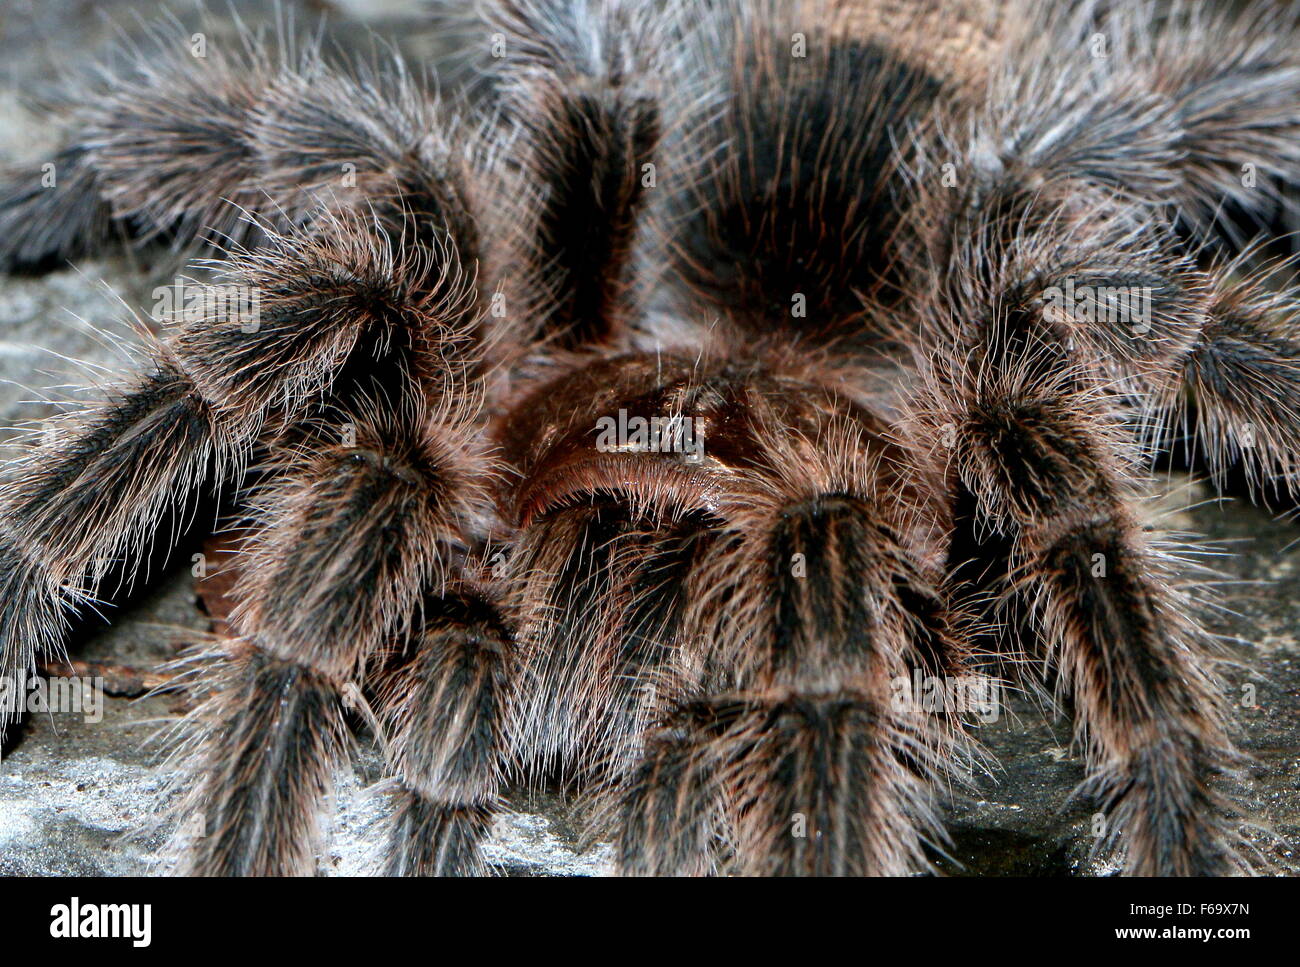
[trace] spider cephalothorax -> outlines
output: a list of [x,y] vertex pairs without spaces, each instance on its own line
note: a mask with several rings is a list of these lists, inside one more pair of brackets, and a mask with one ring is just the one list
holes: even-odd
[[302,872],[311,869],[316,810],[348,745],[348,708],[369,708],[398,788],[389,866],[397,873],[472,873],[507,777],[566,775],[603,808],[624,872],[903,873],[927,867],[926,845],[943,840],[937,790],[971,773],[970,712],[945,689],[929,704],[898,683],[1013,680],[1069,701],[1096,795],[1133,873],[1217,873],[1236,863],[1237,823],[1220,783],[1235,765],[1206,636],[1191,616],[1176,556],[1151,537],[1139,508],[1153,453],[1185,429],[1217,475],[1235,463],[1274,487],[1291,487],[1300,450],[1300,377],[1294,294],[1264,289],[1239,226],[1269,219],[1300,171],[1300,65],[1295,27],[1132,2],[1043,11],[1013,3],[907,4],[501,0],[483,9],[483,77],[475,99],[439,102],[397,61],[335,69],[318,49],[250,42],[197,60],[156,55],[101,81],[71,120],[56,191],[15,169],[0,182],[0,262],[27,269],[104,245],[115,232],[210,248],[213,295],[156,344],[151,364],[98,406],[63,416],[7,475],[0,538],[0,655],[9,670],[61,649],[67,611],[102,593],[103,576],[139,560],[171,513],[218,487],[244,539],[230,638],[194,667],[202,705],[189,721],[188,869],[207,874]]

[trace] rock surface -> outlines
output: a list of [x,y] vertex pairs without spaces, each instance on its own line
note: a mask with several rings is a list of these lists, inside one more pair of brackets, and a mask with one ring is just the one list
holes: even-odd
[[[73,714],[34,715],[7,741],[0,767],[0,874],[135,874],[157,870],[166,830],[142,833],[171,774],[150,737],[177,712],[175,696],[139,698],[105,697],[102,722],[90,723]],[[1300,592],[1299,524],[1277,522],[1266,512],[1238,502],[1175,512],[1172,525],[1204,534],[1232,552],[1219,566],[1238,583],[1223,590],[1234,613],[1218,617],[1215,631],[1240,640],[1228,684],[1234,697],[1253,684],[1256,707],[1238,709],[1241,745],[1252,758],[1249,820],[1260,827],[1251,837],[1272,871],[1296,875],[1300,867]],[[940,867],[949,873],[1067,875],[1110,871],[1089,856],[1091,810],[1086,803],[1065,804],[1084,773],[1062,723],[1049,728],[1031,706],[1014,702],[1012,712],[980,734],[1000,765],[971,795],[956,794],[950,812],[953,843]],[[106,347],[103,331],[134,341],[124,308],[147,309],[152,286],[169,282],[167,259],[123,255],[87,261],[40,278],[0,278],[0,424],[37,419],[52,408],[37,391],[53,384],[84,384],[66,359],[117,368],[123,355]],[[0,113],[0,158],[38,162],[50,145],[48,129],[19,106],[18,94],[50,78],[52,63],[69,70],[86,64],[111,36],[98,11],[129,25],[137,8],[146,19],[153,4],[12,1],[0,11]],[[153,591],[75,648],[73,658],[149,666],[175,655],[176,642],[205,629],[186,563],[172,568]],[[489,851],[503,872],[544,875],[597,874],[610,870],[609,846],[580,847],[570,810],[558,796],[513,797],[514,811],[497,824]],[[354,874],[375,868],[386,808],[377,753],[364,742],[357,770],[340,776],[321,870],[331,874]],[[270,3],[248,0],[234,5],[251,20],[266,19]],[[1174,487],[1184,508],[1204,496],[1199,487]],[[421,44],[420,31],[399,28],[406,43]]]

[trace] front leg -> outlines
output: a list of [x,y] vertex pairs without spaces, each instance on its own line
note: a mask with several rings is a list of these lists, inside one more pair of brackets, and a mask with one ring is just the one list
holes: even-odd
[[[365,666],[389,641],[407,636],[426,591],[456,579],[456,560],[484,511],[482,469],[466,426],[434,420],[425,408],[410,402],[385,419],[354,416],[355,442],[304,444],[256,503],[260,528],[245,553],[232,623],[242,636],[234,663],[196,717],[200,729],[191,766],[196,778],[185,811],[202,816],[202,832],[193,847],[192,872],[204,875],[279,875],[311,872],[316,812],[345,749],[344,698],[364,677]],[[403,754],[404,776],[413,781],[438,766]],[[426,751],[420,742],[408,742],[413,755]]]
[[379,699],[379,715],[393,733],[386,753],[397,782],[386,868],[388,874],[402,876],[474,875],[485,871],[480,847],[494,816],[504,761],[504,721],[514,665],[513,639],[493,602],[467,588],[424,602],[422,624],[403,651],[388,662],[372,683]]

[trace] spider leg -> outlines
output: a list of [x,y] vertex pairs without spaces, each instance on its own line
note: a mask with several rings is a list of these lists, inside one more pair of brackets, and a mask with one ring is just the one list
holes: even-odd
[[517,575],[516,610],[524,642],[511,727],[518,761],[529,773],[577,769],[577,779],[588,785],[611,772],[622,776],[636,761],[644,732],[658,712],[663,690],[671,685],[673,655],[683,612],[686,579],[703,543],[709,538],[707,514],[639,514],[613,495],[585,505],[552,511],[525,531],[512,568]]
[[[457,186],[468,184],[463,172],[469,158],[433,101],[397,58],[380,68],[359,65],[341,69],[326,65],[314,43],[294,52],[292,43],[268,44],[258,36],[240,47],[216,46],[202,59],[160,41],[158,50],[133,51],[123,71],[104,74],[98,85],[67,100],[77,106],[65,123],[71,134],[49,171],[38,165],[0,169],[0,269],[41,268],[98,249],[121,230],[143,241],[162,238],[181,249],[198,242],[220,252],[239,245],[256,248],[268,230],[283,231],[317,218],[323,204],[332,210],[376,211],[394,233],[401,233],[407,208],[449,217],[468,208],[464,200],[445,197]],[[472,223],[450,225],[452,238],[476,245]]]
[[[1145,445],[1190,393],[1212,464],[1239,455],[1262,476],[1290,474],[1295,422],[1289,340],[1278,337],[1290,314],[1279,302],[1197,265],[1151,198],[1180,204],[1177,218],[1207,219],[1225,196],[1258,210],[1265,196],[1241,191],[1230,150],[1240,149],[1261,166],[1294,173],[1295,53],[1224,22],[1227,55],[1210,54],[1205,37],[1176,17],[1158,28],[1142,15],[1117,14],[1120,30],[1107,35],[1122,71],[1097,58],[1079,60],[1064,81],[1047,63],[1063,43],[1087,41],[1091,12],[1079,15],[1049,12],[1032,24],[1025,69],[1006,73],[965,126],[965,141],[943,141],[960,176],[951,188],[924,174],[917,179],[921,244],[914,295],[926,316],[922,369],[939,373],[932,434],[954,437],[955,498],[968,506],[970,527],[991,536],[981,552],[1006,555],[1005,568],[986,571],[985,581],[1028,604],[1042,631],[1043,657],[1075,704],[1078,733],[1088,752],[1092,788],[1111,811],[1111,829],[1124,831],[1131,872],[1171,874],[1219,872],[1233,862],[1236,832],[1215,780],[1237,761],[1222,720],[1206,640],[1173,587],[1174,569],[1151,548],[1134,507],[1140,452],[1132,443],[1135,428]],[[1104,290],[1139,300],[1113,311],[1096,295]],[[954,559],[952,566],[969,576],[971,562]]]
[[682,707],[647,738],[638,769],[626,784],[619,820],[617,844],[619,868],[626,875],[703,875],[709,873],[720,842],[725,842],[729,827],[723,806],[726,801],[727,757],[718,748],[719,721],[728,722],[720,712],[735,711],[737,706],[701,700]]
[[[1296,56],[1300,17],[1263,3],[1222,9],[1210,5],[1141,3],[1113,5],[1086,4],[1071,6],[1013,3],[1006,12],[1006,36],[987,90],[972,118],[954,119],[976,151],[952,160],[966,180],[1002,181],[999,191],[1018,181],[1017,190],[1032,191],[1065,179],[1110,187],[1142,206],[1173,205],[1193,229],[1233,229],[1221,216],[1241,213],[1258,220],[1268,218],[1300,171],[1300,57]],[[1079,57],[1061,58],[1062,50],[1077,52]]]
[[662,81],[672,46],[657,39],[670,12],[652,6],[618,1],[495,0],[482,6],[482,14],[491,29],[502,31],[508,64],[500,83],[504,116],[520,134],[517,171],[508,174],[493,238],[502,250],[494,262],[510,270],[498,280],[512,318],[526,321],[512,351],[541,342],[560,350],[606,345],[621,336],[639,307],[638,272],[633,258],[637,234],[646,215],[665,122],[661,109]]
[[1247,480],[1253,490],[1259,484],[1295,493],[1300,469],[1300,300],[1296,289],[1276,291],[1252,274],[1232,279],[1231,267],[1217,274],[1206,320],[1163,409],[1169,414],[1170,430],[1189,428],[1204,451],[1213,477],[1220,482],[1229,466],[1240,462],[1248,472]]
[[1120,43],[1132,46],[1123,52],[1124,70],[1137,67],[1137,82],[1172,107],[1178,130],[1177,169],[1183,186],[1179,192],[1185,213],[1206,226],[1216,221],[1232,235],[1233,228],[1223,224],[1225,202],[1251,217],[1257,226],[1283,204],[1286,191],[1300,185],[1300,18],[1294,9],[1279,10],[1263,3],[1233,8],[1184,3],[1164,11],[1156,4],[1118,5],[1111,13]]
[[739,870],[752,875],[779,876],[905,875],[928,866],[922,843],[942,841],[941,825],[933,810],[930,773],[942,767],[931,751],[926,725],[888,710],[889,696],[845,684],[827,694],[815,688],[751,695],[715,695],[683,704],[649,743],[641,768],[626,786],[618,843],[620,870],[629,875],[687,875],[707,872],[720,844],[731,843]]
[[[1150,545],[1135,507],[1143,450],[1191,352],[1204,337],[1213,300],[1209,281],[1188,259],[1163,255],[1156,219],[1135,223],[1109,194],[1074,184],[1059,207],[1010,192],[986,208],[966,206],[961,217],[966,234],[946,244],[949,260],[933,284],[940,297],[924,304],[932,312],[921,369],[933,379],[921,437],[949,443],[935,448],[950,458],[959,536],[951,565],[955,579],[973,581],[1033,615],[1040,658],[1073,701],[1077,734],[1088,756],[1090,787],[1109,812],[1111,833],[1123,833],[1129,872],[1172,876],[1221,872],[1235,860],[1232,811],[1216,784],[1238,761],[1225,729],[1205,634],[1189,617],[1190,608],[1175,589],[1177,569]],[[1144,311],[1105,312],[1093,292],[1140,293]],[[1070,290],[1089,295],[1058,299]]]
[[1230,866],[1235,838],[1230,809],[1215,788],[1217,777],[1232,769],[1236,757],[1225,731],[1204,633],[1188,618],[1190,607],[1175,588],[1173,567],[1149,544],[1134,506],[1136,454],[1112,400],[1061,362],[1046,340],[1019,342],[995,323],[984,342],[933,387],[932,407],[951,434],[954,487],[971,495],[974,520],[964,523],[1004,546],[1010,558],[1000,578],[1002,596],[1023,595],[1037,621],[1043,665],[1057,674],[1059,691],[1073,698],[1077,735],[1087,752],[1090,788],[1110,813],[1110,834],[1123,833],[1129,871],[1147,875],[1213,874]]
[[[520,139],[517,170],[504,173],[501,207],[494,226],[495,266],[507,270],[495,281],[514,332],[494,345],[507,363],[579,364],[583,355],[626,342],[643,308],[637,238],[648,215],[663,128],[663,78],[673,47],[656,39],[680,11],[637,3],[545,0],[504,0],[483,5],[484,20],[502,35],[507,55],[500,83],[504,116]],[[618,496],[599,495],[589,506],[567,506],[563,495],[543,508],[526,506],[536,493],[515,508],[521,528],[509,565],[514,590],[510,607],[524,643],[509,726],[515,760],[530,772],[580,765],[584,779],[629,760],[647,714],[647,691],[661,661],[660,639],[669,637],[679,544],[690,543],[689,523],[661,519],[650,507],[632,509]],[[571,417],[544,394],[513,405],[513,425],[502,442],[508,455],[526,454],[550,433],[536,413],[567,421]],[[533,490],[546,490],[543,476],[562,483],[567,469],[541,460],[521,474]],[[662,603],[666,617],[640,608],[643,601]]]
[[[938,375],[931,433],[952,439],[953,494],[969,513],[965,525],[991,536],[982,549],[1008,558],[984,575],[1009,598],[1025,600],[1039,624],[1043,658],[1075,705],[1077,731],[1088,753],[1091,784],[1125,838],[1129,871],[1150,874],[1219,873],[1233,863],[1237,834],[1216,780],[1237,762],[1222,719],[1207,641],[1174,586],[1175,569],[1151,547],[1134,506],[1141,444],[1190,391],[1212,462],[1239,455],[1262,476],[1291,473],[1295,419],[1290,341],[1279,334],[1289,313],[1275,301],[1197,265],[1176,237],[1182,218],[1207,228],[1224,197],[1257,214],[1267,207],[1269,192],[1251,192],[1235,170],[1247,160],[1283,180],[1294,178],[1297,72],[1289,24],[1276,44],[1251,17],[1237,22],[1183,12],[1160,23],[1146,7],[1102,19],[1112,57],[1073,60],[1064,79],[1054,67],[1062,44],[1089,42],[1095,10],[1045,12],[1027,23],[1028,52],[992,86],[988,101],[947,127],[965,140],[941,140],[959,180],[944,186],[921,164],[916,298],[927,316],[923,369]],[[1150,315],[1111,311],[1093,294],[1104,289],[1138,297]],[[1150,202],[1155,198],[1179,205],[1173,225]],[[1058,299],[1078,283],[1085,297]],[[953,559],[953,568],[971,574],[968,561]]]
[[[442,587],[453,575],[468,534],[478,532],[485,509],[483,456],[473,451],[473,430],[462,421],[443,421],[413,400],[351,412],[348,432],[304,443],[254,501],[255,520],[262,525],[246,551],[231,622],[241,635],[241,653],[227,685],[217,690],[197,719],[208,732],[192,765],[197,779],[188,809],[202,814],[205,831],[193,846],[192,872],[207,875],[260,875],[310,870],[316,810],[342,752],[342,703],[349,685],[361,689],[366,664],[391,640],[407,637],[426,588]],[[409,778],[420,776],[408,759]]]
[[389,761],[399,780],[387,859],[389,875],[474,875],[484,870],[479,845],[491,826],[504,756],[504,720],[509,694],[513,640],[492,603],[469,591],[428,600],[421,611],[421,624],[407,648],[371,683],[379,698],[379,715],[392,731]]
[[[654,357],[626,356],[592,362],[544,384],[518,401],[500,431],[504,451],[515,455],[519,483],[507,497],[508,511],[520,528],[510,565],[511,609],[520,637],[519,683],[511,714],[512,746],[520,765],[531,774],[577,766],[584,785],[605,771],[625,772],[637,755],[644,729],[657,713],[663,689],[671,689],[686,577],[714,523],[702,501],[706,477],[679,453],[662,456],[621,451],[592,438],[601,416],[601,387],[655,393],[659,383]],[[543,431],[557,421],[568,429],[559,436]]]
[[[0,622],[2,667],[15,671],[29,667],[36,655],[60,649],[68,611],[89,599],[111,565],[138,561],[171,508],[190,506],[200,488],[238,482],[255,443],[300,420],[346,373],[346,363],[357,351],[393,340],[393,319],[404,314],[426,361],[437,359],[439,350],[450,360],[472,340],[466,314],[472,303],[459,273],[433,267],[431,258],[399,257],[387,243],[377,241],[360,219],[329,217],[311,235],[275,236],[263,251],[236,257],[217,286],[204,289],[204,311],[155,346],[148,370],[109,395],[107,402],[50,422],[36,445],[13,465],[0,493],[4,514],[0,573],[7,591]],[[447,371],[447,363],[439,363],[417,377]]]
[[[920,843],[934,832],[927,785],[953,738],[913,704],[894,702],[893,683],[921,664],[931,671],[960,667],[960,652],[947,628],[943,598],[905,545],[919,538],[908,512],[875,492],[902,486],[900,473],[877,472],[873,462],[899,457],[881,440],[882,425],[854,409],[827,425],[813,398],[835,413],[832,389],[812,387],[800,392],[771,374],[670,357],[630,355],[591,364],[529,396],[506,434],[520,443],[522,485],[515,500],[526,531],[535,530],[536,550],[520,561],[522,731],[534,759],[555,761],[595,750],[621,809],[621,861],[626,872],[697,872],[708,867],[712,835],[735,827],[741,868],[768,873],[893,872],[924,864]],[[693,466],[676,453],[647,445],[606,452],[592,442],[605,406],[633,414],[683,415],[715,430],[705,466]],[[566,434],[536,434],[552,410],[570,415]],[[726,724],[709,719],[713,707],[743,709]],[[783,835],[802,816],[813,833]],[[764,440],[802,439],[784,449]],[[614,393],[591,394],[590,387],[613,385]]]
[[[456,585],[469,545],[489,533],[490,510],[485,487],[491,466],[480,437],[476,406],[477,296],[458,259],[466,239],[395,240],[350,217],[329,216],[289,246],[290,257],[261,252],[249,258],[267,266],[266,298],[274,296],[305,337],[316,315],[330,324],[341,351],[313,373],[318,382],[314,404],[290,413],[266,469],[268,480],[253,497],[255,531],[246,551],[231,622],[241,635],[234,662],[194,721],[191,792],[181,809],[202,819],[202,831],[190,849],[191,871],[214,876],[309,872],[320,799],[343,752],[341,721],[344,698],[367,683],[365,673],[390,643],[410,636],[425,596]],[[396,763],[414,790],[435,764],[418,763],[404,753]],[[232,382],[257,377],[232,350],[221,375]],[[412,800],[402,817],[426,815],[425,800]]]
[[695,574],[692,616],[724,674],[704,687],[701,699],[687,699],[649,754],[625,801],[621,859],[628,872],[655,873],[691,871],[672,868],[696,850],[716,819],[693,798],[713,786],[724,794],[711,800],[728,821],[740,870],[763,875],[897,875],[928,867],[923,845],[944,840],[934,801],[934,781],[960,775],[964,747],[958,709],[946,704],[926,708],[921,696],[899,690],[916,674],[952,680],[967,668],[953,629],[954,618],[934,572],[917,558],[915,521],[929,517],[918,507],[900,508],[899,467],[885,468],[894,455],[871,427],[842,415],[809,441],[768,443],[758,490],[728,515],[729,525]]
[[225,413],[215,411],[171,353],[161,352],[138,379],[101,406],[59,421],[63,434],[28,452],[13,469],[3,488],[4,520],[0,550],[0,585],[5,599],[0,604],[0,666],[6,674],[24,674],[38,656],[60,650],[71,612],[93,595],[93,587],[119,553],[142,553],[151,531],[165,516],[178,494],[191,495],[206,479],[231,475],[247,443],[247,433]]

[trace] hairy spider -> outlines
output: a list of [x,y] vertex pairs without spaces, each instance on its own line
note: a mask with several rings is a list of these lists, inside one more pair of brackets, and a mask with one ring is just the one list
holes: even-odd
[[117,235],[207,247],[219,273],[153,348],[150,362],[99,405],[57,418],[6,477],[0,538],[0,656],[10,672],[62,647],[71,612],[107,595],[106,577],[137,565],[205,493],[221,492],[228,519],[245,531],[230,639],[194,667],[203,704],[190,721],[187,870],[201,874],[283,874],[313,869],[317,811],[349,743],[348,708],[370,708],[398,791],[387,862],[395,874],[481,871],[480,847],[509,776],[569,776],[613,827],[624,873],[899,874],[928,868],[927,845],[943,843],[938,795],[979,763],[969,711],[948,687],[931,703],[900,683],[1003,680],[1069,706],[1095,795],[1130,873],[1211,875],[1240,863],[1239,819],[1224,785],[1235,765],[1208,635],[1193,618],[1179,546],[1153,536],[1139,504],[1157,489],[1152,457],[1174,444],[1207,457],[1212,478],[1244,466],[1257,486],[1293,487],[1300,450],[1298,293],[1265,285],[1267,265],[1241,228],[1268,224],[1300,173],[1300,30],[1296,21],[1144,4],[684,2],[501,0],[483,5],[477,96],[436,96],[393,56],[332,67],[321,50],[251,39],[240,49],[140,54],[132,71],[104,74],[73,107],[55,189],[28,170],[7,170],[0,185],[0,262],[27,270],[99,248]]

